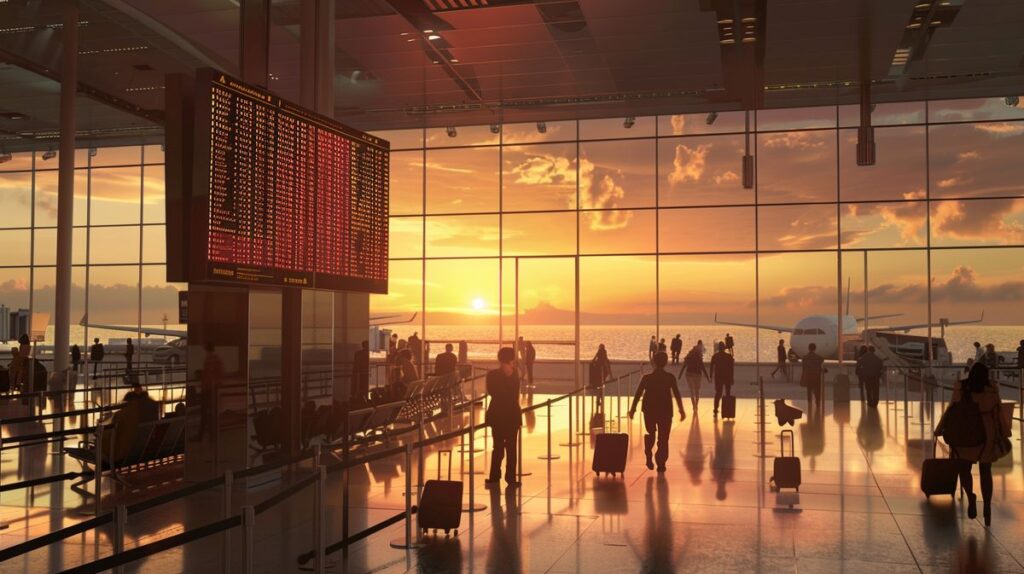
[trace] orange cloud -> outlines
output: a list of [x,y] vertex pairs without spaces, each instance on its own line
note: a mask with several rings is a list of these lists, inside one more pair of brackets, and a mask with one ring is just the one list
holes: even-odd
[[[624,198],[626,193],[622,187],[616,183],[615,175],[611,170],[596,167],[592,162],[584,158],[580,162],[580,177],[579,188],[581,209],[614,209],[618,206],[618,202]],[[595,231],[620,229],[626,227],[632,217],[632,211],[626,210],[613,210],[615,211],[593,212],[588,214],[589,225],[590,229]]]
[[780,148],[804,150],[824,148],[825,144],[815,132],[788,132],[784,133],[774,134],[764,136],[764,145],[768,148]]
[[702,178],[706,164],[706,158],[711,146],[707,144],[701,144],[693,148],[683,143],[675,145],[675,156],[673,162],[674,168],[668,178],[671,185],[683,184],[688,181],[697,182]]
[[996,123],[983,123],[973,124],[974,129],[981,131],[1000,137],[1010,137],[1024,134],[1024,124],[1019,123],[1001,122]]

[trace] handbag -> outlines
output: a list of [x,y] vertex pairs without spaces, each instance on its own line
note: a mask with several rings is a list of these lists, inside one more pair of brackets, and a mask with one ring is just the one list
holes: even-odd
[[1007,411],[1001,403],[996,407],[999,411],[996,415],[995,419],[996,425],[996,432],[997,436],[993,446],[994,451],[998,458],[1002,458],[1012,451],[1013,445],[1009,438],[1011,435],[1010,427],[1004,423],[1004,415]]

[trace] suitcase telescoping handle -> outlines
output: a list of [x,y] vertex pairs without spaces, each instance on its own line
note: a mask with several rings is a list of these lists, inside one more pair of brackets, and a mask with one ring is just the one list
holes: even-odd
[[453,453],[452,449],[443,449],[438,451],[438,462],[437,479],[441,481],[441,458],[443,453],[449,453],[448,476],[447,481],[451,480],[452,463]]
[[780,438],[780,456],[785,457],[785,437],[788,435],[790,439],[791,450],[792,456],[796,457],[795,456],[795,436],[792,430],[787,429],[781,431]]

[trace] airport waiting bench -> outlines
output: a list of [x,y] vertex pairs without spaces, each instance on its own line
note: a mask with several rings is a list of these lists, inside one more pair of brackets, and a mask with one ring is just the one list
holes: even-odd
[[[185,454],[186,416],[180,415],[140,424],[125,456],[113,461],[109,457],[109,453],[102,453],[103,459],[101,470],[109,473],[119,482],[131,487],[126,476],[138,471],[175,462]],[[92,473],[90,467],[97,468],[95,438],[90,442],[80,442],[78,447],[65,448],[64,452],[81,464],[84,473]],[[110,427],[109,432],[116,433],[110,443],[115,444],[117,428]],[[88,474],[85,479],[74,486],[80,486],[92,479]]]

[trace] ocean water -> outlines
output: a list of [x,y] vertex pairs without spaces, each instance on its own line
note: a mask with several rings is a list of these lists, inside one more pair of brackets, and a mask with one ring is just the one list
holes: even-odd
[[[735,340],[735,358],[742,362],[753,362],[759,354],[762,362],[773,363],[776,359],[776,346],[781,337],[789,344],[789,335],[761,330],[759,347],[756,329],[718,325],[661,325],[660,335],[668,343],[678,332],[684,341],[684,353],[701,339],[710,352],[713,342],[723,340],[728,331]],[[622,325],[585,325],[580,328],[581,358],[588,359],[592,357],[601,343],[605,345],[612,360],[647,360],[649,338],[656,333],[654,326]],[[466,340],[470,342],[469,356],[493,358],[497,351],[498,330],[495,326],[427,325],[426,329],[405,324],[393,326],[391,330],[406,339],[414,331],[427,340],[442,341],[431,345],[431,353],[435,354],[443,350],[443,341]],[[945,340],[955,362],[963,362],[966,358],[974,356],[973,341],[995,344],[997,351],[1014,351],[1024,336],[1024,326],[1001,326],[966,325],[946,327]],[[519,334],[534,343],[539,359],[572,359],[574,355],[574,329],[572,325],[520,325]],[[514,327],[505,326],[506,341],[511,342],[514,337]],[[927,336],[927,329],[910,331],[915,335]],[[933,336],[939,337],[939,328],[933,328]]]
[[[684,352],[702,339],[709,351],[714,342],[724,339],[726,332],[731,333],[736,342],[735,355],[739,362],[753,362],[758,354],[762,362],[775,362],[775,349],[779,338],[789,341],[788,335],[762,329],[759,350],[755,329],[717,325],[661,325],[661,336],[668,342],[678,332],[684,341]],[[604,344],[613,360],[646,360],[649,338],[656,333],[653,326],[627,325],[582,325],[580,358],[589,359],[595,354],[599,344]],[[428,325],[425,330],[419,325],[402,324],[390,326],[402,339],[417,331],[424,339],[440,341],[431,345],[431,354],[443,351],[443,341],[470,340],[469,356],[491,359],[496,356],[498,333],[496,326],[462,325]],[[998,351],[1014,351],[1024,336],[1024,326],[963,325],[946,327],[945,341],[956,363],[974,355],[973,342],[993,343]],[[520,325],[519,335],[534,342],[539,359],[572,359],[574,355],[574,329],[572,325]],[[88,343],[97,336],[105,343],[112,339],[121,340],[130,336],[142,347],[157,346],[174,337],[153,336],[137,339],[134,332],[89,328]],[[79,325],[71,325],[71,342],[79,344],[85,352],[87,346],[85,328]],[[54,328],[50,325],[42,345],[52,345]],[[506,341],[511,342],[515,335],[514,326],[506,325]],[[921,329],[910,332],[916,335],[927,335],[927,330]],[[167,328],[185,330],[185,326],[168,324]],[[933,336],[939,337],[939,328],[933,328]],[[12,342],[0,344],[0,349],[11,346]],[[149,325],[161,329],[164,325]]]

